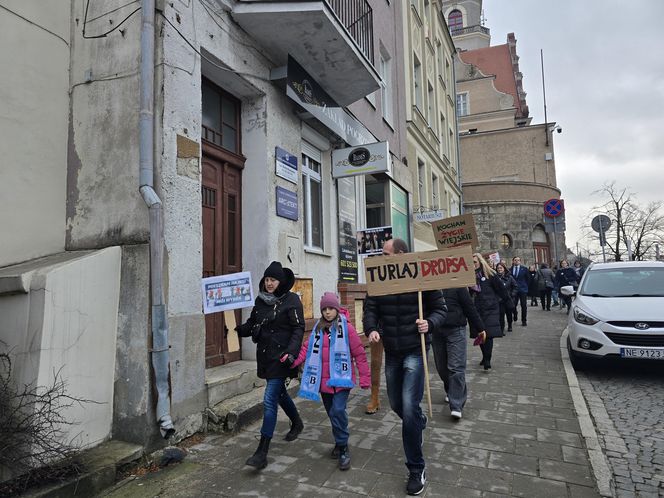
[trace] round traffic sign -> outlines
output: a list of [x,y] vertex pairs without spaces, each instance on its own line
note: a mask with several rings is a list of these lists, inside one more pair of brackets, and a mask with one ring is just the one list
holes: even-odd
[[562,199],[548,199],[544,204],[544,212],[545,216],[553,218],[560,216],[564,213],[564,205]]
[[592,229],[597,232],[606,232],[611,226],[611,221],[609,217],[605,215],[597,215],[592,219],[591,224]]

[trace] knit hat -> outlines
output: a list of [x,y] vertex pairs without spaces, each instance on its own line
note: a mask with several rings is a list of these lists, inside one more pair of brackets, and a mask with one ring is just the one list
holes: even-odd
[[282,282],[285,280],[285,275],[281,263],[277,261],[273,261],[266,269],[264,273],[263,277],[270,277],[279,281]]
[[331,292],[325,292],[322,297],[320,302],[320,306],[321,312],[325,308],[333,308],[339,311],[340,307],[340,303],[337,295]]

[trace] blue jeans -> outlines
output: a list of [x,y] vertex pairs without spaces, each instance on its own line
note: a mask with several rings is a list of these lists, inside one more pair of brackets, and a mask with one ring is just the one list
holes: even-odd
[[424,388],[424,372],[422,355],[420,351],[405,353],[391,352],[385,351],[385,371],[387,392],[391,408],[402,420],[402,438],[406,460],[406,465],[410,471],[420,472],[424,469],[425,465],[422,449],[422,433],[425,427],[426,420],[420,406],[422,400]]
[[274,379],[268,379],[265,389],[263,401],[263,421],[261,429],[261,435],[272,439],[277,420],[277,408],[280,406],[292,422],[299,417],[297,409],[286,389],[284,378],[276,378]]
[[349,436],[348,425],[348,418],[346,410],[346,405],[350,390],[346,389],[341,389],[334,394],[328,393],[320,393],[327,413],[331,423],[333,435],[335,440],[335,444],[339,446],[347,446]]
[[449,406],[451,411],[462,411],[467,398],[467,388],[465,378],[467,349],[465,327],[458,327],[454,328],[446,328],[436,331],[433,335],[433,351],[436,368],[440,377],[444,384],[445,390],[449,399]]

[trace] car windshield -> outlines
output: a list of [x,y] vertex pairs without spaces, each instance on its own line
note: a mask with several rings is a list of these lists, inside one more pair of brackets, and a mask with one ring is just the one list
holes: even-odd
[[641,267],[637,268],[629,268],[593,270],[588,271],[579,290],[580,295],[598,297],[664,297],[664,268],[656,268]]

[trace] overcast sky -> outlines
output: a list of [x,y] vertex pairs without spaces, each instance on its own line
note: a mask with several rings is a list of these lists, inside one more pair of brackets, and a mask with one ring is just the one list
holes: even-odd
[[592,206],[600,204],[602,197],[590,195],[606,181],[615,181],[617,186],[630,188],[642,204],[664,198],[664,29],[664,0],[631,0],[627,2],[615,0],[483,0],[486,25],[491,31],[491,45],[505,44],[507,32],[515,32],[521,72],[524,76],[524,86],[533,123],[544,123],[540,55],[543,48],[548,121],[555,121],[563,127],[563,134],[554,134],[558,186],[562,191],[567,213],[567,244],[573,251],[578,241],[582,249],[589,244],[582,237],[580,228]]

